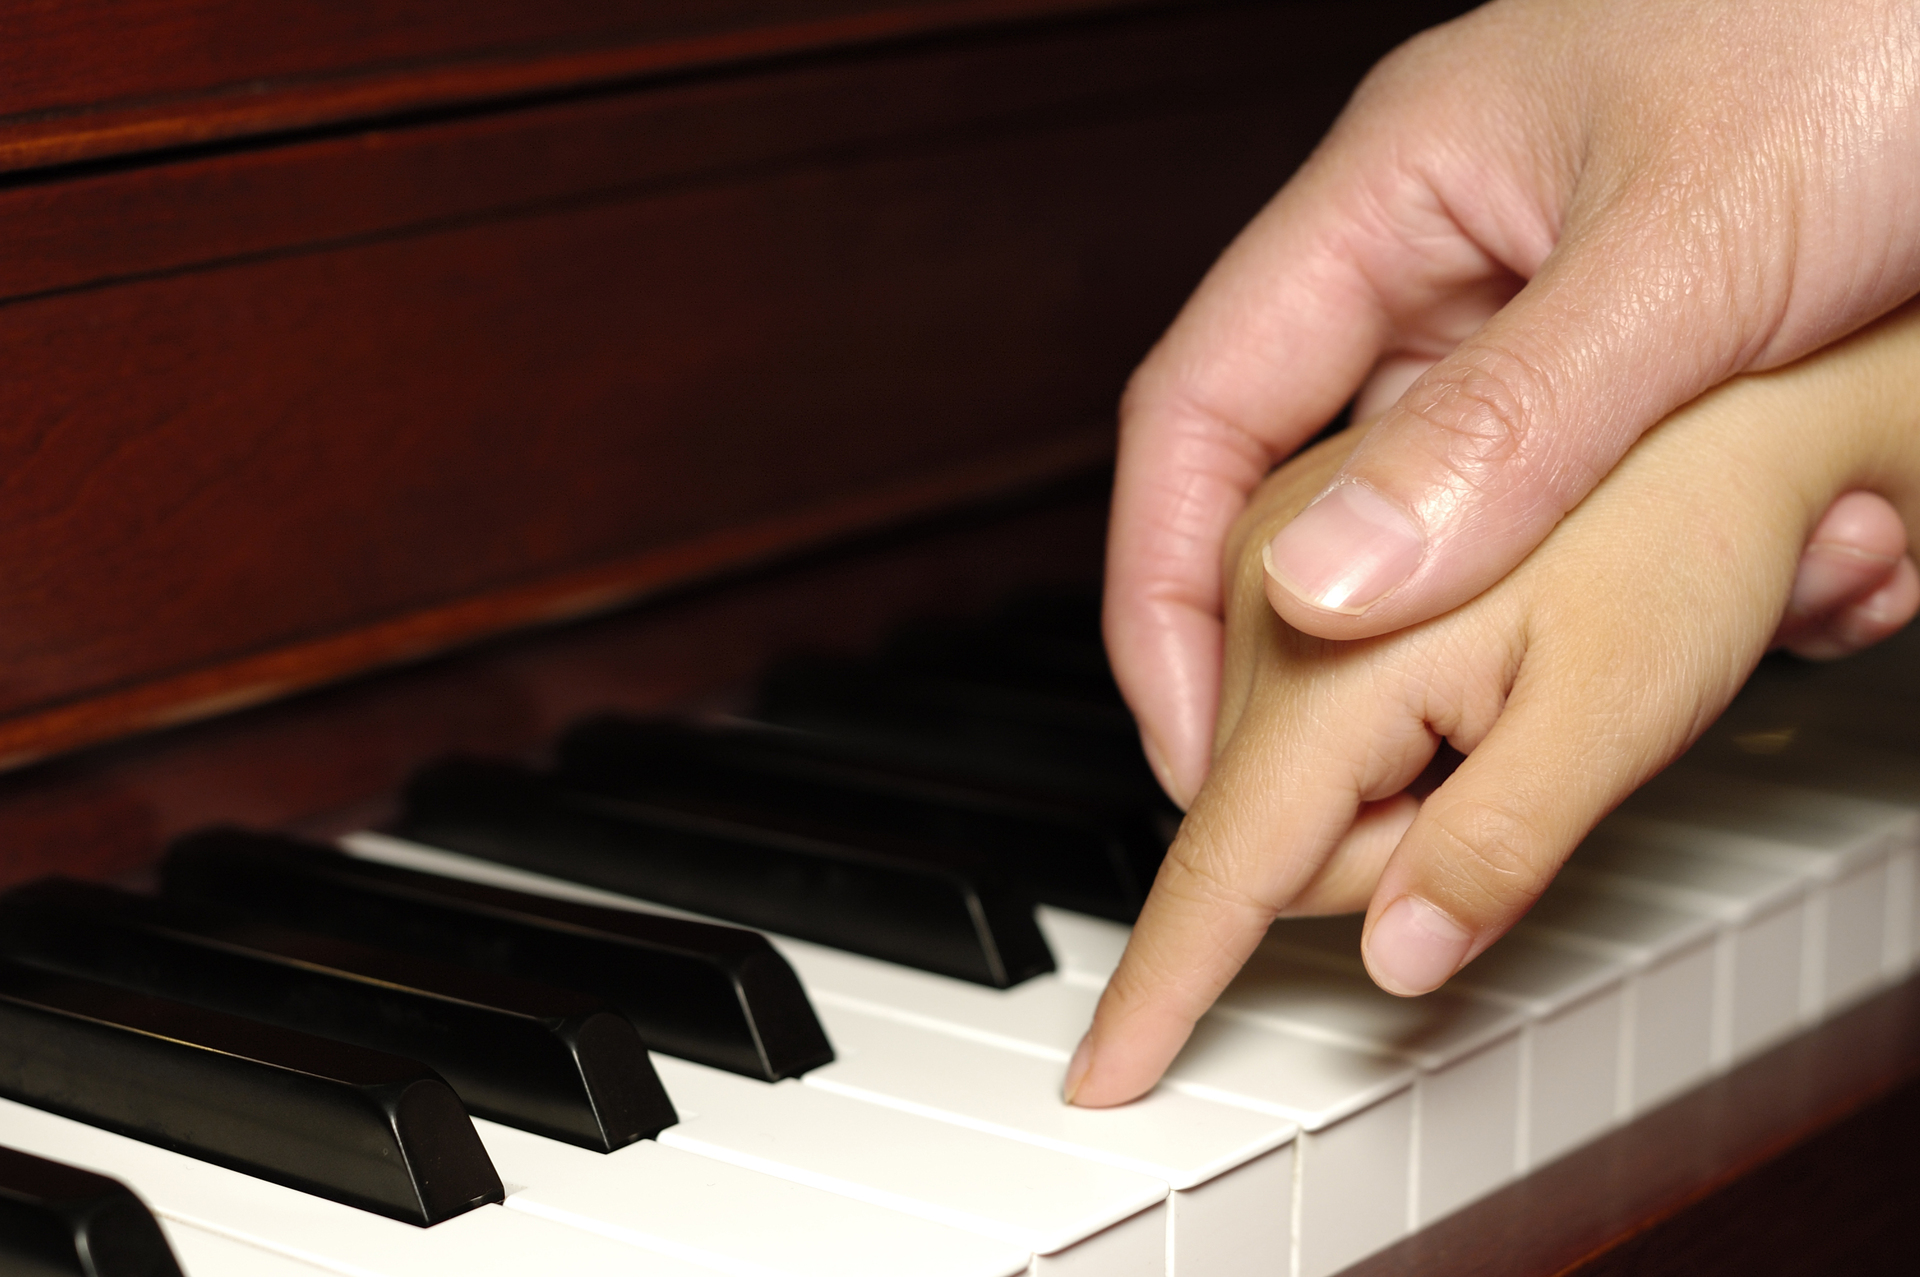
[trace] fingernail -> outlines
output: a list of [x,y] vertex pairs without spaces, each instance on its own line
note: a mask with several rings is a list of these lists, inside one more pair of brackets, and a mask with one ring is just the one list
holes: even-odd
[[1898,557],[1868,553],[1852,546],[1827,543],[1808,546],[1798,568],[1788,606],[1789,616],[1804,617],[1823,615],[1834,610],[1876,584],[1898,564]]
[[1464,962],[1473,937],[1443,912],[1418,897],[1405,896],[1390,905],[1375,924],[1367,942],[1366,964],[1377,982],[1388,991],[1405,997],[1431,992],[1447,980]]
[[1362,484],[1348,482],[1334,487],[1274,536],[1262,555],[1268,572],[1289,592],[1323,609],[1346,614],[1360,614],[1404,581],[1418,565],[1425,551],[1425,539],[1418,527],[1398,508]]
[[1071,1105],[1091,1066],[1092,1059],[1091,1030],[1078,1043],[1069,1063],[1063,1089],[1063,1098],[1066,1103]]
[[1143,752],[1154,775],[1169,798],[1184,811],[1190,803],[1183,797],[1176,783],[1176,779],[1154,737],[1142,728],[1141,737]]

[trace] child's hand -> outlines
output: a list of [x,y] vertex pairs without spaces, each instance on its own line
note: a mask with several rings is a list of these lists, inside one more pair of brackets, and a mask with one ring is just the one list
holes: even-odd
[[[1911,523],[1920,509],[1920,305],[1820,355],[1779,372],[1732,382],[1663,422],[1509,577],[1457,610],[1405,631],[1346,643],[1312,638],[1276,619],[1281,588],[1262,567],[1262,548],[1325,484],[1365,432],[1348,431],[1270,475],[1231,534],[1226,557],[1227,636],[1215,764],[1174,844],[1067,1080],[1068,1097],[1087,1106],[1120,1103],[1150,1088],[1277,914],[1369,910],[1363,952],[1375,980],[1394,993],[1417,994],[1436,988],[1523,915],[1575,845],[1609,809],[1683,750],[1729,702],[1780,626],[1808,537],[1835,498],[1855,489],[1884,493]],[[1445,742],[1467,757],[1424,802],[1406,793]]]

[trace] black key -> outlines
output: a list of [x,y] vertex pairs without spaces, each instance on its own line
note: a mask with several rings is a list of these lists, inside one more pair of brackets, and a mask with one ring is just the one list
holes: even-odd
[[1143,808],[1166,803],[1141,750],[1137,731],[1125,709],[1031,691],[938,676],[879,663],[808,659],[777,666],[762,684],[753,716],[765,722],[847,741],[854,751],[894,760],[897,767],[948,774],[1041,795]]
[[887,645],[882,661],[903,670],[1068,699],[1124,711],[1126,707],[1099,644],[1045,632],[1011,631],[991,626],[933,625],[910,626],[896,634]]
[[1087,806],[1078,808],[879,769],[813,748],[816,736],[749,726],[707,727],[672,721],[604,718],[570,730],[559,746],[559,780],[572,788],[666,806],[688,799],[732,803],[743,819],[778,824],[798,817],[837,827],[850,840],[900,836],[973,852],[1024,880],[1041,902],[1129,922],[1136,916],[1166,847],[1155,832]]
[[418,1062],[133,991],[0,961],[0,1095],[80,1121],[329,1199],[425,1227],[503,1198],[503,1187],[459,1099],[433,1071]]
[[179,840],[161,867],[166,892],[224,905],[254,916],[588,993],[620,1009],[655,1050],[771,1082],[832,1061],[833,1052],[799,980],[762,935],[737,928],[573,903],[381,864],[288,838],[218,829]]
[[140,896],[94,884],[51,878],[0,896],[0,953],[38,966],[419,1060],[437,1070],[473,1113],[604,1153],[656,1134],[677,1119],[634,1027],[621,1014],[582,994],[242,918],[195,902]]
[[567,790],[514,765],[455,760],[429,767],[408,786],[399,830],[404,836],[484,858],[987,985],[1005,988],[1054,967],[1035,920],[1032,898],[985,863],[956,855],[944,864],[884,854],[821,838],[758,828],[720,815],[662,808]]
[[11,1277],[180,1277],[180,1269],[157,1222],[137,1196],[114,1179],[7,1148],[0,1148],[0,1272]]

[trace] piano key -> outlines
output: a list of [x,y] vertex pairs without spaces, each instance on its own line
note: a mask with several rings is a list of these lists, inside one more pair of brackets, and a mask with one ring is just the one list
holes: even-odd
[[[1411,1170],[1413,1069],[1401,1061],[1210,1014],[1202,1018],[1161,1085],[1164,1090],[1293,1119],[1304,1127],[1295,1147],[1302,1166],[1295,1183],[1302,1199],[1300,1245],[1321,1271],[1330,1272],[1405,1231]],[[784,949],[824,1005],[879,1016],[904,1025],[950,1034],[1046,1060],[1063,1070],[1098,1001],[1099,986],[1042,976],[1014,990],[998,992],[783,940]],[[1200,1271],[1239,1271],[1211,1266],[1227,1262],[1214,1255]],[[1175,1217],[1193,1201],[1176,1193]],[[1223,1182],[1216,1192],[1222,1199],[1237,1191]],[[1400,1193],[1382,1193],[1381,1184],[1400,1184]],[[1185,1237],[1206,1237],[1197,1224]]]
[[159,1225],[136,1195],[115,1179],[0,1145],[0,1272],[30,1277],[178,1277],[181,1270]]
[[1563,878],[1550,885],[1514,931],[1630,965],[1626,990],[1627,1026],[1620,1073],[1622,1089],[1616,1110],[1624,1117],[1654,1106],[1712,1073],[1715,1066],[1715,1027],[1720,1019],[1720,930],[1716,918],[1696,911],[1669,907]]
[[1418,1125],[1413,1183],[1413,1220],[1423,1225],[1496,1188],[1518,1172],[1522,1114],[1521,1033],[1526,1017],[1519,1011],[1441,991],[1416,999],[1394,998],[1363,977],[1333,971],[1298,958],[1277,947],[1261,947],[1218,1001],[1214,1014],[1242,1018],[1356,1049],[1392,1055],[1417,1066]]
[[[0,1098],[0,1142],[121,1180],[148,1202],[171,1235],[177,1225],[328,1272],[361,1277],[522,1277],[563,1267],[570,1277],[713,1277],[716,1269],[656,1254],[493,1205],[482,1206],[425,1230],[30,1107]],[[240,1268],[241,1277],[280,1277],[266,1261],[254,1269]],[[690,1190],[669,1180],[652,1188],[666,1195]],[[585,1159],[600,1156],[557,1143]],[[204,1277],[191,1267],[188,1277]]]
[[849,749],[894,760],[896,765],[1064,797],[1143,805],[1166,802],[1140,750],[1136,728],[1124,709],[890,669],[870,663],[812,660],[778,666],[763,680],[752,718],[846,742]]
[[328,1271],[274,1252],[201,1229],[169,1220],[161,1222],[165,1235],[188,1277],[322,1277]]
[[1693,911],[1718,920],[1724,929],[1718,945],[1712,1051],[1716,1066],[1743,1058],[1817,1018],[1821,1010],[1818,950],[1808,943],[1808,883],[1799,875],[1753,861],[1709,855],[1697,850],[1707,833],[1681,826],[1624,820],[1603,824],[1589,835],[1561,877],[1638,899]]
[[[1610,818],[1603,827],[1627,837],[1683,841],[1691,852],[1788,874],[1804,886],[1798,1019],[1780,1018],[1759,1034],[1733,1025],[1732,1056],[1737,1059],[1780,1038],[1800,1024],[1811,1023],[1879,986],[1885,965],[1887,862],[1884,856],[1851,865],[1831,847],[1757,836],[1737,828],[1713,827],[1711,814],[1697,813],[1694,820],[1672,821],[1623,811]],[[1734,942],[1750,949],[1754,943],[1744,930]],[[1785,954],[1775,960],[1784,966]]]
[[[1270,1204],[1292,1192],[1292,1144],[1285,1144],[1295,1124],[1268,1114],[1264,1102],[1226,1106],[1164,1087],[1143,1101],[1096,1116],[1060,1103],[1063,1053],[1012,1052],[901,1024],[902,1040],[880,1029],[882,1046],[859,1071],[837,1076],[825,1069],[822,1089],[1079,1156],[1174,1183],[1167,1209],[1174,1253],[1191,1255],[1186,1270],[1231,1277],[1268,1271],[1269,1258],[1290,1245],[1290,1213],[1273,1211]],[[1341,1237],[1347,1202],[1356,1202],[1360,1216],[1393,1216],[1389,1241],[1405,1232],[1405,1195],[1383,1194],[1397,1206],[1380,1209],[1379,1184],[1407,1182],[1411,1091],[1405,1066],[1387,1066],[1386,1076],[1360,1082],[1380,1089],[1372,1106],[1325,1126],[1324,1180],[1368,1187],[1354,1199],[1329,1191],[1315,1215],[1321,1237]],[[613,908],[660,908],[616,893],[386,837],[348,836],[352,851],[432,872]],[[1182,1060],[1201,1050],[1222,1058],[1217,1067],[1241,1092],[1288,1085],[1288,1069],[1313,1059],[1313,1046],[1241,1025],[1204,1025]],[[923,1067],[940,1075],[932,1090],[902,1099],[884,1084]],[[869,1031],[888,1022],[847,1009],[845,1022]],[[861,958],[844,958],[907,976],[936,979]],[[1349,1078],[1343,1096],[1360,1089]],[[1115,926],[1087,917],[1093,927]]]
[[[1093,1015],[1100,989],[1050,976],[1037,978],[1011,991],[996,991],[783,939],[778,942],[819,1001],[1050,1060],[1064,1067]],[[1313,1131],[1358,1112],[1411,1085],[1413,1069],[1378,1053],[1355,1050],[1258,1026],[1207,1019],[1169,1069],[1164,1085],[1189,1095],[1290,1119]]]
[[[1522,1035],[1524,1095],[1520,1162],[1523,1170],[1540,1164],[1591,1139],[1612,1125],[1619,1117],[1625,1005],[1624,986],[1631,969],[1622,958],[1607,959],[1551,943],[1523,932],[1505,935],[1448,982],[1448,989],[1515,1008],[1530,1017]],[[1267,943],[1365,976],[1360,950],[1363,915],[1280,919],[1268,930]]]
[[775,820],[793,814],[863,832],[917,838],[980,854],[1027,883],[1038,900],[1129,922],[1136,915],[1165,850],[1165,839],[1146,821],[1128,821],[1092,805],[1071,806],[922,778],[849,760],[816,748],[817,737],[744,724],[716,728],[662,720],[599,719],[569,731],[558,749],[558,774],[568,786],[615,796],[671,804],[677,797],[724,798]]
[[422,1061],[440,1073],[470,1110],[604,1152],[653,1135],[676,1120],[674,1111],[631,1024],[604,1004],[580,994],[266,924],[183,900],[143,897],[94,884],[52,878],[0,896],[0,952],[38,966]]
[[1035,1275],[1077,1268],[1081,1245],[1098,1234],[1107,1264],[1130,1270],[1164,1263],[1166,1183],[1143,1175],[792,1083],[769,1087],[696,1065],[665,1059],[661,1071],[690,1116],[662,1143],[989,1237],[1037,1254]]
[[[1842,735],[1826,735],[1789,720],[1776,730],[1751,734],[1722,735],[1716,727],[1686,758],[1690,769],[1734,775],[1766,784],[1786,784],[1885,804],[1920,814],[1920,756],[1881,745],[1870,747]],[[1916,851],[1910,846],[1891,852],[1886,933],[1888,946],[1883,967],[1891,976],[1905,974],[1920,960],[1920,872],[1916,872]]]
[[[1101,1111],[1063,1105],[1058,1095],[1062,1072],[1058,1063],[824,1003],[821,1010],[842,1053],[836,1062],[803,1078],[801,1084],[1086,1158],[1161,1180],[1172,1188],[1169,1204],[1171,1270],[1233,1274],[1268,1271],[1272,1257],[1290,1251],[1295,1123],[1161,1089],[1127,1106]],[[1200,1269],[1201,1256],[1239,1256],[1228,1268]]]
[[483,1120],[476,1124],[507,1179],[520,1187],[507,1198],[506,1208],[689,1262],[758,1277],[896,1277],[904,1271],[931,1277],[1009,1277],[1029,1271],[1031,1255],[1022,1248],[654,1142],[635,1144],[604,1157]]
[[455,1095],[433,1071],[414,1061],[106,985],[0,962],[0,1094],[422,1226],[431,1225],[501,1198],[502,1187]]
[[1893,891],[1897,864],[1910,867],[1915,846],[1920,845],[1920,809],[1791,785],[1760,782],[1681,763],[1622,805],[1623,815],[1639,815],[1743,835],[1744,839],[1708,838],[1698,844],[1703,853],[1759,858],[1779,868],[1817,878],[1813,919],[1821,936],[1821,997],[1824,1007],[1848,1002],[1905,969],[1897,957],[1908,918],[1888,904],[1910,905],[1912,893]]
[[905,670],[1076,699],[1100,705],[1124,708],[1124,701],[1111,672],[1097,630],[1090,637],[1032,630],[1027,627],[990,622],[976,625],[930,624],[909,626],[895,632],[881,658],[885,663]]
[[[603,999],[627,1014],[650,1047],[765,1080],[795,1075],[833,1058],[831,1048],[799,982],[771,944],[754,932],[672,918],[584,907],[455,877],[340,854],[332,849],[266,835],[219,830],[180,841],[161,868],[168,890],[304,928],[581,991]],[[413,844],[362,834],[357,847],[407,851]]]
[[1033,901],[983,863],[955,856],[944,863],[887,856],[819,839],[761,830],[727,819],[568,792],[512,765],[455,760],[426,769],[409,784],[398,830],[401,836],[717,917],[1004,988],[1053,967],[1032,915]]

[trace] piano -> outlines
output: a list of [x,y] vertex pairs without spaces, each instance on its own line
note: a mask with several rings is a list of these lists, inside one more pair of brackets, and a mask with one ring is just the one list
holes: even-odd
[[[1021,592],[1083,589],[1097,580],[1112,402],[1126,373],[1211,258],[1314,142],[1372,59],[1463,5],[995,0],[655,5],[399,0],[262,11],[227,0],[144,0],[19,13],[0,113],[0,339],[8,343],[8,499],[1,503],[0,886],[60,874],[152,890],[175,837],[223,824],[346,846],[359,861],[624,912],[689,909],[429,831],[408,782],[460,754],[565,772],[567,731],[598,717],[731,724],[779,715],[765,692],[796,652],[852,667],[985,622]],[[773,1082],[656,1051],[652,1064],[676,1120],[609,1153],[481,1115],[471,1125],[499,1185],[462,1188],[458,1211],[426,1228],[14,1099],[0,1103],[0,1133],[40,1203],[145,1200],[188,1275],[455,1272],[1122,1274],[1904,1270],[1920,1065],[1914,943],[1910,647],[1823,672],[1771,665],[1692,758],[1599,834],[1534,919],[1437,998],[1398,1004],[1365,988],[1343,920],[1280,928],[1159,1093],[1114,1115],[1066,1113],[1052,1099],[1065,1058],[1125,932],[1097,892],[1038,907],[1022,968],[971,979],[761,924],[817,1014],[835,1057]]]

